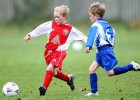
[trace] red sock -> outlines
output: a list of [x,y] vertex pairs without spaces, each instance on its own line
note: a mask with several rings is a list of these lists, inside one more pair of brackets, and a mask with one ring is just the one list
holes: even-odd
[[46,88],[48,88],[48,87],[52,80],[53,74],[53,72],[51,71],[46,71],[46,75],[44,79],[44,84],[42,85]]
[[68,75],[67,75],[64,73],[58,70],[56,70],[57,74],[55,77],[62,80],[67,82],[69,79]]

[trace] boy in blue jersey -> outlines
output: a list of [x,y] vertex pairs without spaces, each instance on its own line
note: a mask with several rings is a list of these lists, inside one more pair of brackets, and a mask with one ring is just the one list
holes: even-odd
[[90,66],[89,68],[90,74],[90,85],[91,89],[89,93],[84,96],[86,96],[97,95],[95,96],[99,95],[98,90],[98,80],[96,72],[95,74],[96,69],[100,66],[105,69],[106,72],[108,76],[118,75],[121,74],[125,73],[129,71],[136,70],[140,70],[140,65],[137,63],[133,61],[128,64],[124,66],[112,68],[118,64],[118,63],[114,53],[113,48],[115,44],[115,31],[112,26],[110,26],[107,22],[107,20],[103,18],[105,13],[105,4],[103,4],[98,2],[94,2],[90,5],[89,10],[89,14],[91,22],[93,22],[93,23],[89,31],[88,36],[87,42],[86,44],[86,48],[84,49],[85,53],[89,53],[89,52],[92,48],[95,41],[96,45],[97,51],[95,60],[93,62]]

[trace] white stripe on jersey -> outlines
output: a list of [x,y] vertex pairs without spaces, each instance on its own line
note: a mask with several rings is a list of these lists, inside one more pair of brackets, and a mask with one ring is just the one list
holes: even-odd
[[62,45],[57,48],[58,51],[65,50],[67,50],[71,42],[75,40],[81,40],[86,43],[87,39],[87,38],[84,34],[74,27],[72,27],[71,31],[67,39],[66,43]]
[[109,44],[108,43],[106,40],[106,35],[105,37],[106,33],[105,35],[103,27],[100,23],[96,22],[94,23],[93,23],[92,27],[97,26],[98,27],[96,36],[95,40],[98,38],[100,42],[101,43],[97,44],[99,47],[103,45]]
[[50,34],[47,33],[50,33],[52,30],[52,21],[47,21],[49,22],[46,22],[40,25],[35,29],[31,32],[29,33],[28,33],[31,37],[31,39],[38,36],[45,34],[47,34],[48,38]]

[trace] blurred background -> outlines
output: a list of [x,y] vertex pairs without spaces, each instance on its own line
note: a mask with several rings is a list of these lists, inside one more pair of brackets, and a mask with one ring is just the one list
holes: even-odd
[[[12,81],[18,84],[20,88],[20,92],[18,96],[11,98],[6,98],[0,91],[0,100],[63,100],[86,100],[90,100],[94,98],[83,97],[86,93],[85,92],[79,93],[80,88],[86,88],[89,90],[89,76],[88,68],[95,57],[95,50],[93,50],[87,54],[83,52],[85,45],[84,43],[81,50],[76,50],[72,49],[73,43],[71,44],[69,49],[67,53],[67,56],[63,64],[63,72],[70,74],[75,74],[76,78],[75,82],[77,91],[73,92],[70,92],[68,87],[64,85],[62,87],[61,81],[54,78],[54,80],[50,87],[49,92],[45,98],[40,98],[38,94],[38,88],[42,83],[45,73],[46,68],[46,64],[43,55],[44,49],[45,51],[44,45],[47,41],[46,36],[41,36],[33,39],[27,43],[23,41],[24,36],[31,31],[40,24],[53,19],[53,13],[54,7],[58,6],[63,4],[69,6],[70,12],[68,22],[77,28],[81,31],[87,36],[88,31],[92,23],[90,22],[88,14],[88,8],[91,3],[96,0],[0,0],[0,88],[2,89],[3,85],[8,82]],[[115,50],[116,56],[119,62],[119,66],[127,64],[133,60],[140,63],[140,0],[99,0],[98,1],[106,4],[106,12],[105,17],[114,28],[116,31],[116,42],[114,50]],[[101,96],[93,99],[98,100],[122,100],[122,96],[127,100],[140,100],[140,86],[139,73],[131,72],[121,76],[121,77],[117,76],[109,79],[105,74],[104,70],[100,68],[97,72],[100,78],[99,85],[100,83]]]
[[0,23],[20,23],[20,24],[28,22],[33,23],[36,21],[37,22],[41,22],[45,21],[50,20],[53,18],[53,11],[55,6],[58,6],[63,4],[68,6],[70,9],[70,16],[69,21],[70,23],[77,22],[89,22],[88,12],[88,8],[91,2],[92,3],[94,1],[98,1],[106,4],[106,12],[105,17],[110,21],[126,24],[128,26],[130,26],[134,28],[140,28],[140,10],[139,3],[140,5],[140,0],[0,0]]

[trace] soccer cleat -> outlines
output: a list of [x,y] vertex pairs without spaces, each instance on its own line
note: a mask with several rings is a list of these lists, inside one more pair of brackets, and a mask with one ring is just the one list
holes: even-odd
[[40,96],[44,96],[46,92],[46,88],[42,87],[39,88],[40,94]]
[[91,96],[92,95],[99,96],[98,90],[96,93],[94,93],[90,92],[85,95],[86,96]]
[[134,61],[133,61],[129,64],[132,64],[135,71],[136,69],[136,71],[139,70],[140,72],[140,65]]
[[74,75],[67,75],[71,78],[70,79],[67,83],[70,87],[72,91],[73,90],[75,89],[74,80]]

